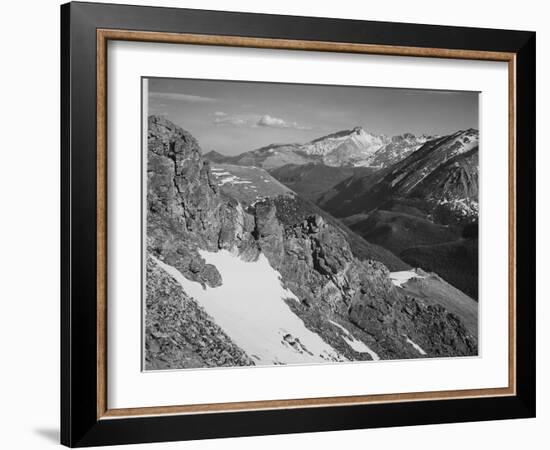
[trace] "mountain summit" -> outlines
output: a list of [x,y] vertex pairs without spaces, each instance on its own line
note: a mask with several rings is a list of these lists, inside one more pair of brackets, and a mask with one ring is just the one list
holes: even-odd
[[327,165],[334,166],[361,166],[368,165],[374,154],[386,144],[389,140],[386,136],[373,134],[366,132],[362,127],[356,127],[350,130],[345,130],[322,137],[316,139],[307,144],[302,145],[300,150],[307,155],[318,155],[322,157],[322,162]]

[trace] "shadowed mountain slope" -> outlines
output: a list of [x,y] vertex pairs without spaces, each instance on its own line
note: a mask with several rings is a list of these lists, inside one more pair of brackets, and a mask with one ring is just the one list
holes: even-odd
[[349,177],[354,176],[365,176],[375,173],[376,169],[368,167],[334,167],[321,164],[315,164],[311,163],[302,165],[290,164],[271,170],[270,174],[275,178],[303,197],[314,202],[325,192]]

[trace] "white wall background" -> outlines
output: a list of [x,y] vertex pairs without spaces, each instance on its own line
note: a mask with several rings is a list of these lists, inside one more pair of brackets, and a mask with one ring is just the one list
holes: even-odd
[[[8,449],[40,449],[57,445],[59,414],[59,96],[59,0],[28,0],[24,2],[4,2],[0,22],[2,57],[0,109],[1,151],[0,170],[0,275],[0,447]],[[532,30],[537,31],[537,117],[538,139],[537,202],[538,350],[538,419],[340,432],[144,445],[134,448],[183,449],[205,449],[338,448],[384,448],[433,449],[496,448],[504,450],[521,448],[540,449],[548,447],[550,420],[550,386],[546,381],[550,375],[550,353],[545,344],[550,342],[550,327],[544,325],[550,310],[544,276],[550,271],[549,259],[544,254],[550,250],[549,234],[543,232],[550,219],[547,199],[550,194],[549,177],[542,172],[550,164],[550,154],[542,137],[550,118],[548,107],[550,88],[544,81],[550,79],[550,30],[547,23],[549,15],[545,3],[535,0],[488,2],[465,0],[451,4],[435,0],[392,0],[372,2],[341,0],[334,2],[283,0],[262,3],[252,0],[181,0],[148,1],[132,0],[127,3],[271,13]]]

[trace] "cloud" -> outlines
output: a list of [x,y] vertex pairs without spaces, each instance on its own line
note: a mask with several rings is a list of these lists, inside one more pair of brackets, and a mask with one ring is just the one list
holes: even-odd
[[189,102],[196,103],[209,103],[217,101],[216,99],[208,97],[178,93],[156,92],[149,92],[149,96],[154,99],[169,100],[173,100]]
[[219,111],[213,112],[214,116],[221,117],[227,116],[227,113]]
[[277,128],[289,128],[288,123],[284,120],[280,118],[273,117],[269,115],[265,115],[261,117],[257,123],[258,126],[261,126]]
[[256,125],[261,127],[280,128],[291,128],[301,130],[306,130],[311,128],[305,127],[300,125],[295,122],[288,122],[281,118],[274,117],[266,114],[261,117],[258,121]]
[[295,122],[288,122],[283,119],[271,116],[267,114],[263,115],[245,114],[229,115],[224,113],[221,114],[215,113],[214,125],[221,126],[251,127],[249,128],[264,127],[282,129],[310,130],[311,128],[299,125]]
[[235,115],[231,116],[227,115],[221,116],[217,116],[214,120],[214,124],[221,126],[226,125],[242,127],[254,127],[257,120],[257,116],[253,117]]

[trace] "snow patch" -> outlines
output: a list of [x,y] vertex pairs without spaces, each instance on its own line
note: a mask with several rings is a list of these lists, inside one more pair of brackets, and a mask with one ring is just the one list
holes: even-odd
[[412,271],[405,271],[391,272],[389,276],[392,282],[395,286],[402,287],[403,284],[409,280],[413,278],[426,278],[417,274],[414,270]]
[[214,265],[221,274],[223,285],[214,288],[208,287],[204,288],[200,283],[188,280],[175,268],[157,259],[157,264],[176,280],[188,295],[192,296],[237,345],[249,355],[253,355],[259,365],[317,363],[347,360],[316,334],[306,328],[303,321],[289,308],[284,299],[299,301],[293,293],[282,286],[280,273],[271,267],[263,253],[256,261],[248,262],[226,250],[211,252],[199,250],[200,255],[210,264]]
[[391,186],[392,188],[404,178],[407,174],[408,173],[404,172],[397,177],[391,182]]
[[411,338],[406,337],[406,342],[413,346],[421,355],[427,355],[427,353],[417,344],[410,339]]
[[235,184],[251,184],[252,182],[247,180],[243,180],[236,176],[233,175],[219,180],[220,187],[221,186],[228,183]]
[[478,214],[479,206],[477,201],[470,199],[465,198],[461,198],[449,199],[445,198],[440,200],[439,200],[438,204],[442,205],[446,205],[448,208],[464,217],[470,216]]
[[328,321],[343,331],[345,335],[340,337],[355,351],[359,353],[367,353],[371,356],[373,360],[380,360],[380,357],[365,344],[361,341],[358,340],[353,336],[350,333],[346,328],[335,322],[331,320]]
[[222,170],[224,169],[220,169],[212,168],[213,173],[217,178],[220,186],[228,183],[235,184],[252,184],[252,181],[242,179],[235,175],[233,175],[229,172]]

